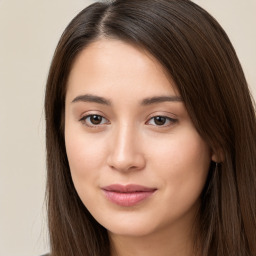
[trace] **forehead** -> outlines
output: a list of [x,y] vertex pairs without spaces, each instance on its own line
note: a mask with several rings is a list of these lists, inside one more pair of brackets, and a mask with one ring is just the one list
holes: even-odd
[[70,95],[75,96],[76,93],[86,93],[109,94],[110,90],[125,91],[129,94],[136,89],[137,93],[141,92],[145,94],[159,92],[159,94],[168,93],[178,95],[177,90],[172,80],[159,62],[151,55],[143,49],[119,40],[107,39],[101,39],[88,45],[77,57],[70,72],[67,87],[67,98]]

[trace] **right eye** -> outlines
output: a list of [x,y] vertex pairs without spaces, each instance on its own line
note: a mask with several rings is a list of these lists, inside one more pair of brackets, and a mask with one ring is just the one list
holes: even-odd
[[90,114],[92,115],[87,115],[83,117],[78,121],[80,121],[85,125],[89,127],[99,126],[105,124],[109,123],[109,121],[105,118],[100,115],[94,114]]

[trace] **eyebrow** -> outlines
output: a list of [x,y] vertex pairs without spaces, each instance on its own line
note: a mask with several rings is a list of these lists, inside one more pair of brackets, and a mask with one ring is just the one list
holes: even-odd
[[92,102],[101,104],[106,105],[111,105],[111,101],[102,97],[94,95],[88,94],[84,94],[86,95],[80,95],[74,98],[72,102],[72,103],[79,102]]
[[[111,101],[103,97],[98,96],[90,94],[83,94],[85,95],[80,95],[76,97],[72,100],[72,103],[79,102],[92,102],[101,104],[109,106],[111,105]],[[146,98],[141,101],[141,105],[145,106],[148,105],[165,102],[182,102],[182,98],[178,96],[158,96],[154,97]]]
[[182,98],[179,96],[159,96],[155,97],[147,98],[142,101],[142,105],[148,105],[157,103],[166,102],[182,102]]

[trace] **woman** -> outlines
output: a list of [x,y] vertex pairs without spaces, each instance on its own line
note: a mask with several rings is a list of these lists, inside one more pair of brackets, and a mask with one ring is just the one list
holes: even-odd
[[51,66],[47,83],[45,103],[48,180],[47,186],[51,256],[90,255],[145,255],[252,256],[256,256],[256,174],[255,111],[245,78],[235,52],[227,36],[221,27],[207,12],[188,0],[117,0],[111,2],[95,3],[85,9],[73,19],[64,32],[57,47]]

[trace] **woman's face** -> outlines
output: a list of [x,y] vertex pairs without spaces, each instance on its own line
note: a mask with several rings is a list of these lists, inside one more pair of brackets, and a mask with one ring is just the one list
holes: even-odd
[[69,77],[66,97],[65,116],[65,135],[66,149],[73,181],[78,194],[84,204],[97,221],[107,229],[111,234],[135,236],[143,236],[159,232],[163,230],[172,230],[179,227],[187,229],[191,227],[198,206],[200,194],[205,183],[211,158],[210,149],[199,135],[193,125],[175,85],[165,73],[159,63],[151,56],[142,50],[121,41],[102,39],[91,44],[81,52],[74,64]]

